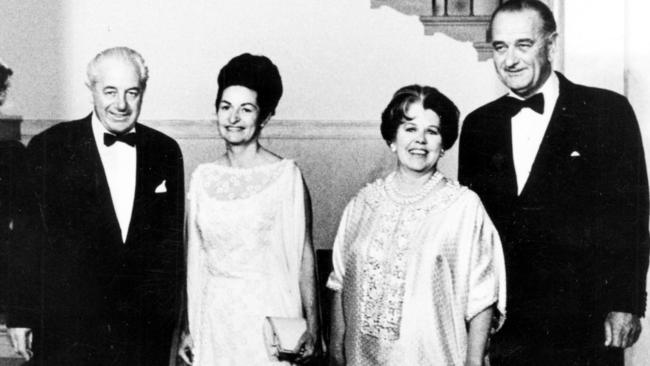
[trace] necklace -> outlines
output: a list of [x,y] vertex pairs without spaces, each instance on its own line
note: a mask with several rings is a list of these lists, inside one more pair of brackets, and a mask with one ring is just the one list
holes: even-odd
[[436,170],[431,176],[428,181],[413,193],[407,194],[403,193],[398,189],[395,180],[398,173],[394,173],[388,176],[385,183],[386,191],[389,197],[396,202],[402,204],[411,204],[420,201],[425,197],[431,193],[431,192],[443,178],[443,175]]

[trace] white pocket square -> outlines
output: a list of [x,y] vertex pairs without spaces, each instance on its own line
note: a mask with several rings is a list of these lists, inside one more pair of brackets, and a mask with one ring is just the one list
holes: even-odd
[[581,156],[580,152],[576,151],[574,151],[569,155],[572,157],[579,157]]
[[166,184],[166,180],[163,180],[161,184],[156,187],[155,192],[156,193],[166,193],[167,191]]

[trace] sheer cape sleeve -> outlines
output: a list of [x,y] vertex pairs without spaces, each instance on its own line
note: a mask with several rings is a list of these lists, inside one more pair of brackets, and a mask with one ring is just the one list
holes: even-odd
[[368,185],[358,192],[347,205],[342,215],[332,249],[332,258],[333,270],[330,275],[327,282],[327,287],[334,291],[339,291],[343,288],[346,269],[346,260],[348,251],[358,235],[364,215],[368,215],[370,210],[374,209],[367,201],[369,196],[368,192],[373,190],[372,185]]
[[287,276],[284,281],[289,288],[287,302],[287,307],[298,307],[293,311],[297,313],[302,313],[302,304],[299,283],[303,252],[305,246],[306,220],[305,216],[304,183],[299,167],[292,161],[288,165],[289,173],[282,178],[287,180],[282,182],[283,207],[282,220],[283,239],[282,242],[284,254],[284,259],[287,271]]
[[495,315],[495,328],[499,329],[505,320],[506,308],[506,284],[504,258],[500,239],[497,231],[477,196],[476,198],[474,224],[471,247],[467,308],[465,317],[468,321],[488,307],[494,304],[499,313]]
[[202,307],[202,295],[208,275],[204,257],[201,252],[202,238],[197,224],[198,206],[198,201],[202,189],[201,167],[198,167],[192,175],[188,197],[188,201],[186,217],[187,266],[187,302],[189,329],[195,339],[200,337],[199,333],[201,328],[199,325],[202,321],[200,311]]
[[343,279],[345,275],[344,246],[345,248],[347,226],[349,225],[350,213],[354,204],[354,199],[346,207],[341,218],[339,226],[332,249],[332,261],[333,269],[329,276],[327,283],[328,288],[334,291],[341,291],[343,287]]

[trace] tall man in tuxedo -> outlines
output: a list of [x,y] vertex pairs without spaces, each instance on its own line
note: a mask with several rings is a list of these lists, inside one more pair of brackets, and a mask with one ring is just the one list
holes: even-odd
[[559,73],[554,73],[551,65],[557,42],[556,26],[553,15],[546,5],[537,0],[511,0],[500,6],[492,16],[490,31],[495,67],[500,79],[511,90],[508,94],[472,112],[465,120],[460,141],[459,180],[479,194],[502,237],[506,259],[508,286],[508,316],[503,329],[493,338],[492,365],[623,365],[623,348],[631,346],[637,339],[641,330],[639,318],[645,311],[645,280],[648,263],[648,186],[643,149],[635,115],[627,100],[614,92],[574,84]]
[[176,322],[183,275],[182,233],[184,202],[183,167],[181,152],[176,142],[169,137],[137,122],[148,77],[148,70],[141,55],[129,48],[119,47],[102,51],[88,64],[88,86],[92,94],[95,111],[81,120],[58,124],[35,136],[30,142],[27,150],[31,201],[25,198],[23,204],[28,214],[18,220],[12,248],[10,275],[11,293],[8,323],[14,347],[26,358],[32,357],[31,342],[33,330],[33,360],[42,365],[164,365],[169,363],[172,332]]

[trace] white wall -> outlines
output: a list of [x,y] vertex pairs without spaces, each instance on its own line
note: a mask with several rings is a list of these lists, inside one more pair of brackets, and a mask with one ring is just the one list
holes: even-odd
[[[184,2],[173,0],[67,0],[53,1],[31,0],[2,0],[0,7],[0,55],[14,70],[8,102],[2,111],[9,114],[21,114],[26,119],[73,119],[89,113],[90,98],[83,84],[85,65],[96,52],[109,46],[126,45],[141,51],[151,68],[151,80],[146,94],[142,120],[203,120],[212,118],[217,71],[230,58],[244,51],[267,54],[279,67],[286,86],[276,117],[280,120],[357,121],[375,125],[392,92],[401,86],[414,82],[435,85],[456,102],[463,115],[499,95],[503,90],[495,76],[491,61],[479,62],[470,44],[455,41],[443,35],[425,36],[417,16],[407,16],[387,7],[371,9],[370,0],[285,0],[281,2],[264,0],[196,0]],[[650,72],[648,5],[644,0],[609,1],[603,0],[549,1],[566,21],[561,25],[564,49],[559,66],[573,81],[607,88],[627,94],[638,114],[647,153],[650,149]],[[628,365],[650,365],[650,324],[646,321],[642,340],[629,354]],[[455,150],[443,160],[444,170],[455,176]],[[357,187],[344,186],[320,193],[324,197]],[[187,149],[186,153],[196,159],[210,155]],[[350,148],[332,154],[352,154]],[[339,203],[327,212],[340,210]],[[308,149],[309,143],[304,141],[302,149]]]
[[[479,62],[472,44],[459,42],[442,35],[426,36],[418,17],[406,15],[386,6],[372,8],[370,0],[285,0],[281,3],[264,0],[194,0],[190,2],[171,0],[63,0],[56,2],[33,0],[3,0],[0,10],[5,14],[0,24],[0,54],[15,70],[9,95],[11,110],[4,113],[21,114],[25,118],[24,129],[32,133],[47,125],[36,120],[64,120],[82,117],[90,112],[90,96],[84,85],[86,63],[100,50],[117,45],[131,46],[144,55],[151,71],[141,119],[165,129],[160,120],[173,120],[172,136],[180,140],[185,157],[187,174],[199,163],[214,158],[222,149],[220,140],[213,134],[197,142],[198,135],[185,136],[184,130],[192,130],[192,122],[212,120],[218,70],[232,57],[246,51],[269,56],[279,67],[286,90],[278,108],[275,123],[282,126],[280,140],[264,140],[280,153],[299,160],[314,199],[315,235],[319,247],[329,247],[345,203],[359,187],[391,161],[378,129],[379,116],[394,91],[405,84],[418,83],[436,86],[455,101],[464,114],[496,97],[503,89],[496,77],[491,62]],[[453,148],[440,163],[442,170],[450,176],[456,177],[456,152]],[[208,132],[209,124],[200,124],[199,134]],[[338,128],[335,139],[328,137]],[[273,120],[268,129],[273,133]]]
[[[141,51],[150,66],[151,78],[141,119],[207,119],[212,117],[217,71],[233,56],[246,51],[268,55],[279,67],[287,89],[276,114],[278,119],[357,120],[376,120],[391,95],[398,87],[415,82],[435,85],[457,102],[464,112],[489,100],[500,87],[489,63],[478,63],[471,44],[457,42],[441,35],[426,37],[417,16],[407,16],[387,7],[371,9],[369,1],[329,0],[285,0],[281,3],[262,0],[196,0],[189,2],[170,0],[70,0],[57,2],[57,7],[41,1],[2,0],[11,15],[0,22],[0,55],[16,69],[10,96],[15,100],[16,112],[28,119],[55,118],[66,119],[81,116],[88,111],[90,99],[83,84],[85,65],[98,50],[115,45],[126,45]],[[42,19],[47,27],[41,29]],[[57,83],[47,82],[54,77]]]
[[[385,6],[371,10],[370,1],[328,0],[285,0],[281,3],[262,0],[196,0],[189,2],[170,0],[62,0],[56,3],[34,0],[3,0],[3,14],[10,13],[0,23],[0,54],[15,70],[5,113],[22,115],[26,119],[74,119],[87,114],[90,109],[90,97],[84,85],[86,64],[99,50],[116,45],[127,45],[143,53],[152,72],[143,108],[142,120],[176,119],[203,120],[212,118],[218,70],[232,57],[243,52],[266,54],[279,66],[285,85],[285,92],[275,118],[287,120],[364,121],[375,124],[391,95],[399,87],[413,83],[429,84],[437,87],[457,103],[463,115],[492,99],[504,90],[496,78],[491,61],[478,62],[476,52],[470,43],[458,42],[444,35],[425,36],[418,17],[405,15]],[[456,149],[448,153],[442,169],[452,177],[456,176]]]
[[563,2],[565,21],[563,38],[564,36],[564,69],[571,80],[578,83],[601,87],[616,91],[620,93],[624,93],[624,61],[625,7],[623,1],[599,0],[572,0]]
[[28,118],[38,116],[46,119],[60,116],[62,98],[61,94],[68,92],[63,81],[66,73],[65,25],[61,7],[56,1],[22,0],[3,0],[0,4],[0,56],[14,71],[8,93],[8,99],[3,108],[3,113],[24,115]]

